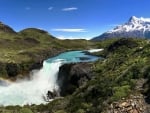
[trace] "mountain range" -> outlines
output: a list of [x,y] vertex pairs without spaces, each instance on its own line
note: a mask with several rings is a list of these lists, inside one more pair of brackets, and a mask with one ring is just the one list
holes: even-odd
[[142,17],[138,18],[134,16],[133,16],[127,21],[129,22],[124,23],[124,24],[116,26],[115,28],[104,33],[99,36],[93,38],[92,40],[101,40],[111,38],[117,38],[115,37],[121,38],[125,38],[123,37],[128,38],[150,38],[150,18],[144,18]]

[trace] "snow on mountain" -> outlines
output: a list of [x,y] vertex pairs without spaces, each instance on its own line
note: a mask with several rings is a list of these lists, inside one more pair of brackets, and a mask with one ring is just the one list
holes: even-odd
[[138,18],[134,16],[132,16],[125,24],[116,26],[115,28],[106,32],[99,36],[92,39],[93,40],[99,40],[108,38],[121,37],[132,38],[130,37],[137,38],[150,38],[150,18],[144,18],[142,17]]
[[132,16],[129,20],[128,22],[123,25],[118,26],[112,30],[108,31],[108,33],[115,32],[119,32],[126,31],[127,32],[137,30],[150,30],[150,18],[142,18],[144,17],[138,18],[134,16]]

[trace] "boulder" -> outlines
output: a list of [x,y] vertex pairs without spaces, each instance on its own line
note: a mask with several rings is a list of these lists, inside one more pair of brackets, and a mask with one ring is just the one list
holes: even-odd
[[5,65],[7,66],[6,67],[7,75],[10,77],[14,77],[18,75],[19,74],[19,70],[20,70],[18,65],[14,63],[9,63]]
[[58,75],[58,81],[57,81],[60,87],[60,94],[61,96],[65,96],[69,94],[72,94],[76,89],[77,88],[78,88],[83,85],[86,84],[87,81],[91,79],[92,75],[92,65],[88,63],[72,63],[70,64],[64,64],[64,65],[60,67]]

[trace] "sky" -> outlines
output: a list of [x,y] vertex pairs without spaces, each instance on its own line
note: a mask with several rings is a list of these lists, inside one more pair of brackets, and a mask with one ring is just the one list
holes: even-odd
[[150,0],[0,0],[0,21],[10,26],[16,31],[18,32],[26,28],[37,28],[42,29],[47,31],[54,36],[62,39],[67,38],[84,38],[89,39],[99,35],[107,31],[112,29],[117,25],[122,24],[128,21],[128,19],[132,16],[148,18],[150,18]]

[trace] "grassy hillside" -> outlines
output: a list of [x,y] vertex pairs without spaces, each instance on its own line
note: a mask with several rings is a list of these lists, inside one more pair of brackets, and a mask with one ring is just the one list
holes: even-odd
[[12,62],[17,63],[29,61],[36,59],[36,54],[38,58],[38,54],[42,55],[42,51],[52,52],[61,51],[69,49],[83,49],[88,47],[89,43],[88,41],[82,40],[59,40],[57,39],[46,31],[34,28],[28,28],[21,31],[17,33],[10,27],[2,23],[0,23],[0,53],[1,59],[0,57],[0,62]]
[[[2,28],[0,25],[0,52],[1,57],[0,60],[0,76],[9,74],[13,72],[13,76],[22,73],[21,70],[29,71],[30,64],[32,64],[63,51],[78,49],[86,49],[94,47],[99,48],[104,48],[104,51],[96,53],[96,55],[100,55],[105,58],[94,63],[90,63],[90,68],[92,72],[92,77],[83,85],[77,87],[73,94],[66,95],[64,98],[54,100],[46,105],[35,105],[29,106],[27,105],[23,107],[15,106],[9,106],[5,108],[3,107],[0,108],[0,112],[5,113],[60,113],[100,113],[102,112],[107,113],[106,111],[108,107],[111,103],[119,101],[123,98],[127,98],[131,95],[137,94],[141,94],[145,96],[146,102],[149,103],[150,93],[150,75],[149,71],[150,67],[150,41],[145,39],[131,39],[133,38],[111,39],[105,40],[98,42],[91,42],[84,40],[59,40],[54,37],[45,31],[33,28],[29,28],[21,31],[18,34],[7,26],[2,25]],[[136,86],[139,84],[141,79],[145,79],[146,80],[144,84],[142,84],[142,90],[139,91]],[[84,66],[80,68],[85,68]]]
[[70,40],[64,40],[62,41],[55,38],[53,36],[42,30],[31,28],[27,29],[26,29],[16,34],[8,33],[4,32],[0,32],[0,49],[1,53],[0,54],[2,57],[0,58],[0,62],[19,62],[28,61],[34,59],[33,57],[32,59],[32,54],[34,54],[35,58],[37,53],[37,56],[40,52],[45,51],[53,51],[53,49],[56,49],[54,52],[58,50],[77,49],[82,49],[87,47],[88,42],[84,40],[76,40],[78,41]]
[[[3,78],[9,77],[7,78],[12,77],[11,75],[15,76],[20,75],[25,75],[32,69],[38,67],[42,65],[42,61],[50,57],[58,54],[62,52],[70,50],[74,50],[87,49],[93,46],[93,43],[85,40],[60,40],[56,38],[50,34],[46,31],[40,29],[34,28],[28,28],[21,31],[17,33],[10,27],[2,23],[0,23],[0,70],[0,77],[5,77]],[[9,73],[14,73],[10,75],[9,76]]]
[[[105,40],[105,41],[98,44],[96,45],[101,47],[105,47],[105,50],[103,52],[99,52],[99,54],[103,55],[105,59],[97,61],[97,62],[90,64],[92,65],[93,77],[83,85],[76,89],[74,93],[65,97],[61,99],[57,99],[50,103],[46,105],[32,106],[25,106],[23,107],[35,113],[38,112],[43,113],[47,112],[52,113],[99,113],[103,112],[105,113],[108,107],[112,102],[121,100],[123,98],[128,98],[131,94],[134,95],[142,94],[146,96],[146,101],[149,100],[150,94],[149,82],[150,80],[149,72],[150,64],[150,44],[149,40],[139,39],[114,39],[112,40]],[[140,79],[144,79],[148,81],[143,84],[143,90],[138,90],[136,86],[139,84]],[[4,109],[7,109],[10,113],[16,109],[20,110],[23,108],[17,107],[8,107]],[[19,112],[14,112],[17,113]]]
[[[139,92],[136,88],[137,83],[141,78],[148,79],[149,79],[149,72],[148,70],[150,65],[149,61],[150,61],[149,55],[150,51],[150,43],[148,40],[136,39],[116,39],[116,41],[112,40],[107,46],[105,46],[106,42],[110,42],[110,40],[103,42],[105,49],[106,50],[101,53],[99,53],[106,57],[105,58],[104,60],[100,60],[93,64],[93,68],[94,74],[93,78],[89,81],[88,81],[86,85],[82,86],[76,90],[76,92],[70,96],[66,97],[62,100],[55,101],[47,106],[52,113],[53,113],[53,110],[58,111],[64,113],[99,113],[105,110],[112,102],[117,101],[123,98],[127,97],[131,94],[135,94],[146,93],[149,97],[149,85],[144,85],[148,87],[144,88],[143,87],[144,92]],[[40,110],[44,110],[45,106]],[[62,105],[61,102],[65,104]],[[62,107],[57,107],[60,105]],[[99,45],[102,46],[102,44]]]

